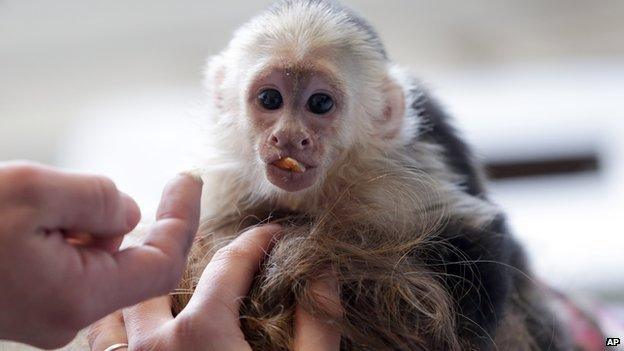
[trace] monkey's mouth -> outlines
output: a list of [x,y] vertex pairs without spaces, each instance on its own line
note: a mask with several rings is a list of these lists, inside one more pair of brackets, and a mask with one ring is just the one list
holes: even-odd
[[266,171],[268,180],[277,187],[290,192],[294,192],[302,190],[309,187],[315,183],[317,176],[317,167],[302,162],[292,157],[284,157],[267,164]]
[[297,173],[304,173],[307,169],[306,165],[300,162],[293,158],[289,157],[284,157],[272,163],[272,165],[273,165],[283,170],[285,170]]

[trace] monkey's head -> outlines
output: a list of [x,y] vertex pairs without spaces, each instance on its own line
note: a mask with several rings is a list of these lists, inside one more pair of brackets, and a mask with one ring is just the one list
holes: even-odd
[[369,152],[395,144],[410,127],[406,125],[404,91],[392,74],[392,67],[377,35],[369,25],[350,11],[335,4],[323,1],[296,0],[280,2],[238,30],[227,48],[209,61],[206,77],[206,83],[215,108],[215,124],[220,127],[225,149],[236,150],[240,159],[256,168],[249,176],[288,192],[298,192],[323,183],[326,178],[350,152]]

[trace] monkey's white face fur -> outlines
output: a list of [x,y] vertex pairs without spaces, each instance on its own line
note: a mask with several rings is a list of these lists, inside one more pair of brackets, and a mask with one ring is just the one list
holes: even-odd
[[[349,23],[344,13],[334,12],[323,2],[311,4],[304,1],[292,1],[289,6],[276,7],[255,18],[237,31],[227,48],[209,61],[206,76],[206,83],[211,99],[215,140],[211,140],[221,154],[245,164],[239,168],[248,173],[239,175],[259,193],[284,192],[304,194],[320,187],[339,161],[344,164],[344,156],[364,145],[366,151],[400,142],[404,133],[411,135],[412,127],[406,126],[404,90],[393,76],[389,61],[370,39],[370,34],[354,23]],[[305,171],[295,172],[277,167],[275,162],[285,157],[295,159]],[[255,165],[254,172],[248,172],[250,165]]]

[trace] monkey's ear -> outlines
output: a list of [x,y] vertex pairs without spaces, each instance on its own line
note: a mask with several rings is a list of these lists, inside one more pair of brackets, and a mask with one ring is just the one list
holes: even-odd
[[387,77],[384,82],[383,88],[384,100],[384,107],[381,119],[376,127],[378,134],[382,140],[395,140],[399,138],[404,122],[406,106],[405,105],[405,95],[401,86],[391,77]]
[[225,78],[225,66],[223,58],[221,55],[216,55],[209,58],[206,66],[205,73],[204,84],[210,97],[212,98],[214,106],[219,110],[223,110],[224,106],[222,86]]

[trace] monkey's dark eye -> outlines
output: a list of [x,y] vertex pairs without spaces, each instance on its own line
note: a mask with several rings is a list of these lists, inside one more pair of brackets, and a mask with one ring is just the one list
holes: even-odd
[[307,103],[309,109],[312,113],[320,115],[324,114],[330,111],[334,105],[334,101],[331,97],[322,93],[312,94]]
[[274,89],[268,89],[261,91],[259,95],[258,94],[258,99],[260,103],[265,109],[270,110],[276,110],[280,108],[283,104],[283,100],[280,92]]

